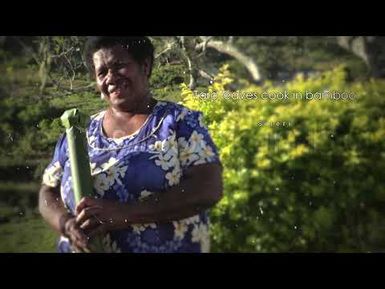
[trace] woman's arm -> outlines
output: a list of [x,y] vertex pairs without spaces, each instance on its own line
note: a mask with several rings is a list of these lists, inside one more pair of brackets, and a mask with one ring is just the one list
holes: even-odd
[[151,195],[143,201],[128,204],[99,199],[88,198],[84,198],[77,207],[77,222],[84,230],[90,230],[91,235],[107,231],[127,228],[130,224],[134,224],[171,221],[187,218],[195,215],[215,205],[222,198],[222,167],[218,164],[201,164],[187,169],[179,185],[171,187],[168,191]]
[[57,232],[69,238],[74,247],[79,250],[86,249],[88,238],[76,223],[76,219],[73,215],[69,213],[61,199],[59,187],[51,187],[43,184],[39,192],[39,210],[44,220]]
[[164,193],[151,195],[146,201],[139,203],[128,205],[127,215],[129,220],[133,223],[143,223],[169,221],[181,219],[193,216],[215,205],[222,198],[222,184],[221,169],[220,165],[214,164],[207,164],[193,167],[187,170],[179,185],[173,187],[168,191]]
[[39,210],[42,216],[53,229],[58,233],[62,233],[62,224],[65,220],[65,218],[69,218],[71,216],[65,207],[61,199],[59,187],[51,187],[43,184],[39,192]]

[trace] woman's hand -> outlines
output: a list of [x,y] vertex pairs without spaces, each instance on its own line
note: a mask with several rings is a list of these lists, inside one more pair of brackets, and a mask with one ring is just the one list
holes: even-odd
[[88,237],[79,226],[76,222],[76,218],[74,217],[70,217],[65,221],[63,231],[64,236],[66,236],[70,241],[71,246],[75,249],[76,252],[87,252],[88,250],[87,245],[88,247],[88,242],[89,238]]
[[97,199],[89,197],[84,197],[79,203],[76,208],[76,224],[90,237],[107,232],[113,230],[119,229],[123,227],[125,222],[124,215],[124,204],[114,201],[107,200],[101,199]]

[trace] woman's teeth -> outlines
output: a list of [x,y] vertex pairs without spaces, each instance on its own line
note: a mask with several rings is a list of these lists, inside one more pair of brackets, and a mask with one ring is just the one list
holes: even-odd
[[120,88],[120,86],[115,85],[111,85],[109,86],[108,87],[108,93],[112,93]]
[[113,93],[118,87],[115,85],[110,85],[108,88],[108,93]]

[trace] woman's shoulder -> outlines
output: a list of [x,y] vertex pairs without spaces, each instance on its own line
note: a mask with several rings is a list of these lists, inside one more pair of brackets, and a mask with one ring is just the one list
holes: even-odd
[[193,115],[200,116],[198,115],[202,113],[201,112],[193,110],[183,105],[183,104],[170,101],[165,101],[161,100],[163,101],[158,101],[157,106],[157,108],[158,112],[173,116],[177,122],[178,121],[185,118],[183,117],[188,114]]
[[101,110],[103,111],[100,111],[91,115],[90,118],[91,122],[96,120],[100,120],[103,116],[105,114],[106,110]]
[[163,115],[162,120],[164,120],[164,123],[168,124],[172,123],[179,132],[183,131],[187,132],[191,132],[193,130],[204,131],[206,128],[204,121],[203,113],[198,110],[194,110],[182,104],[168,101],[162,101],[161,106],[165,112]]
[[94,132],[98,129],[100,121],[101,121],[106,111],[107,110],[102,110],[98,112],[93,114],[89,117],[88,131],[91,132],[91,131]]

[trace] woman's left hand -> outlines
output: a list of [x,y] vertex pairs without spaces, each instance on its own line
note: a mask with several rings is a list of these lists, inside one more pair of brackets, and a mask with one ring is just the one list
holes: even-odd
[[125,225],[123,213],[124,211],[124,204],[114,201],[101,199],[97,199],[90,197],[84,197],[79,203],[76,207],[76,222],[85,232],[89,237],[93,237],[95,235],[104,233],[109,231],[118,229]]

